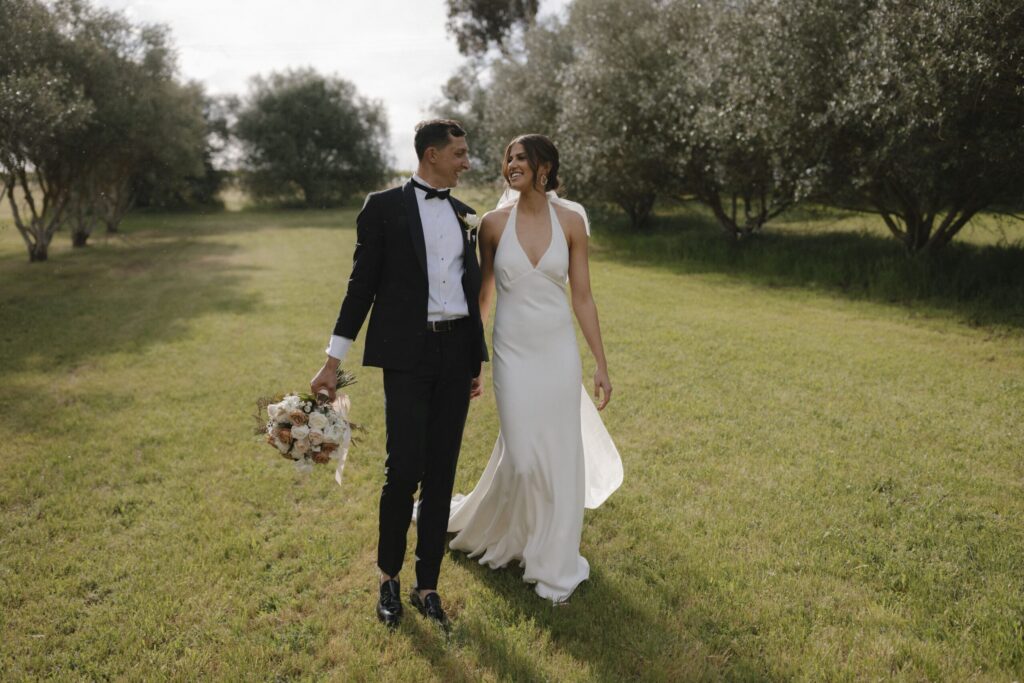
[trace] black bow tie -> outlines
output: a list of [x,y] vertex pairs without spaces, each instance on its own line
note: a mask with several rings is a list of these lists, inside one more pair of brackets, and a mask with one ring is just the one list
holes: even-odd
[[443,200],[448,200],[450,193],[450,189],[446,189],[440,190],[429,187],[411,179],[412,184],[416,187],[425,191],[426,194],[425,199],[439,198]]

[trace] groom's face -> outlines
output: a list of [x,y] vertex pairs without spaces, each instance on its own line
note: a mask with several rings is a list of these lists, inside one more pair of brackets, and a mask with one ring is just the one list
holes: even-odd
[[457,186],[460,174],[470,168],[468,143],[465,136],[459,137],[449,136],[449,143],[443,147],[430,149],[435,173],[445,182],[443,186],[452,187]]

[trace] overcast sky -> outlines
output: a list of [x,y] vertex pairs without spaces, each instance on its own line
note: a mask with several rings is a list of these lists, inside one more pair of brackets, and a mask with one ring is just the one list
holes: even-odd
[[[124,11],[132,20],[170,25],[179,54],[179,62],[183,77],[202,81],[210,94],[245,93],[249,76],[292,67],[311,66],[321,72],[336,74],[354,83],[361,94],[382,101],[388,113],[394,157],[401,169],[415,168],[415,154],[412,147],[413,127],[440,93],[441,86],[463,61],[445,28],[447,3],[443,0],[249,0],[243,3],[224,0],[94,0],[95,4]],[[541,0],[541,15],[562,11],[569,0]]]

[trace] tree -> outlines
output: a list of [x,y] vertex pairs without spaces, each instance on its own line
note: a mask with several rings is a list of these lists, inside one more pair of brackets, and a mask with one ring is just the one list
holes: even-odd
[[221,166],[231,142],[231,120],[238,101],[234,96],[212,97],[204,94],[200,84],[194,83],[189,86],[195,100],[195,107],[201,108],[205,134],[200,155],[202,164],[194,166],[195,170],[177,176],[170,174],[157,175],[144,170],[136,175],[133,184],[136,196],[135,205],[139,207],[168,208],[189,208],[194,207],[223,208],[219,195],[228,174]]
[[659,0],[578,0],[572,5],[567,35],[571,37],[575,58],[564,77],[564,89],[555,90],[563,105],[558,125],[566,161],[581,193],[613,201],[625,211],[634,230],[646,224],[658,193],[674,185],[675,140],[667,132],[686,110],[686,101],[680,98],[681,90],[671,86],[672,51],[685,49],[689,33],[688,17],[682,12],[665,13]]
[[200,84],[194,82],[183,85],[171,82],[163,90],[153,94],[153,99],[162,101],[154,110],[161,113],[160,120],[153,122],[155,128],[163,133],[158,139],[166,139],[166,143],[158,146],[143,146],[147,160],[135,167],[126,187],[130,190],[137,206],[168,208],[181,208],[191,206],[217,206],[219,202],[217,196],[226,175],[215,167],[214,156],[226,145],[227,123],[218,107],[217,101],[207,96]]
[[28,247],[30,260],[45,261],[53,234],[66,222],[70,222],[73,246],[84,246],[97,223],[103,221],[112,232],[132,205],[134,194],[133,178],[141,172],[175,178],[200,171],[206,129],[202,117],[202,92],[195,87],[182,85],[175,80],[175,61],[165,27],[132,25],[123,14],[95,8],[83,0],[59,0],[48,5],[35,0],[0,0],[0,34],[12,38],[0,44],[0,171],[16,224]]
[[842,88],[831,101],[829,116],[835,127],[834,163],[827,194],[836,203],[877,212],[908,252],[934,251],[946,246],[977,212],[1003,204],[1019,207],[1024,197],[1024,6],[1017,0],[927,0],[910,4],[893,0],[875,0],[861,24],[861,29],[847,45],[848,56],[841,74]]
[[30,262],[46,261],[52,237],[61,225],[72,196],[73,164],[65,152],[71,140],[86,124],[93,111],[92,105],[68,75],[66,53],[69,41],[59,30],[54,16],[45,5],[34,0],[0,0],[0,65],[0,175],[16,226],[26,245]]
[[701,27],[688,36],[694,49],[678,52],[672,84],[683,91],[693,108],[670,126],[679,143],[679,175],[684,179],[680,189],[709,207],[729,240],[738,242],[761,230],[765,224],[812,193],[826,171],[832,138],[827,123],[828,104],[835,92],[840,59],[845,58],[844,44],[864,7],[862,2],[835,3],[828,0],[752,0],[744,3],[708,5],[700,21]]
[[97,9],[79,0],[62,0],[53,6],[60,27],[71,38],[67,63],[70,74],[94,107],[87,124],[75,137],[64,152],[73,166],[74,184],[71,208],[71,232],[73,246],[84,246],[97,222],[104,222],[108,232],[116,232],[123,217],[133,205],[137,190],[136,180],[141,174],[170,183],[201,171],[206,128],[202,116],[203,96],[200,86],[179,84],[175,78],[176,64],[166,27],[131,24],[123,14]]
[[234,131],[244,148],[247,186],[255,196],[263,198],[288,198],[300,191],[307,207],[316,207],[346,199],[356,192],[371,189],[384,180],[387,170],[387,124],[382,104],[361,98],[351,83],[342,79],[322,76],[309,68],[252,78],[250,94],[238,115]]
[[456,39],[460,52],[466,55],[483,55],[494,44],[505,50],[508,36],[517,29],[523,30],[532,24],[539,8],[539,0],[448,0],[448,30]]

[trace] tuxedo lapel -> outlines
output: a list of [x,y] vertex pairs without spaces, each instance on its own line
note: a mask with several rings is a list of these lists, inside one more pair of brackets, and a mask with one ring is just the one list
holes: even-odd
[[410,180],[403,188],[403,192],[410,236],[420,266],[425,276],[427,275],[425,240],[419,209],[414,187]]

